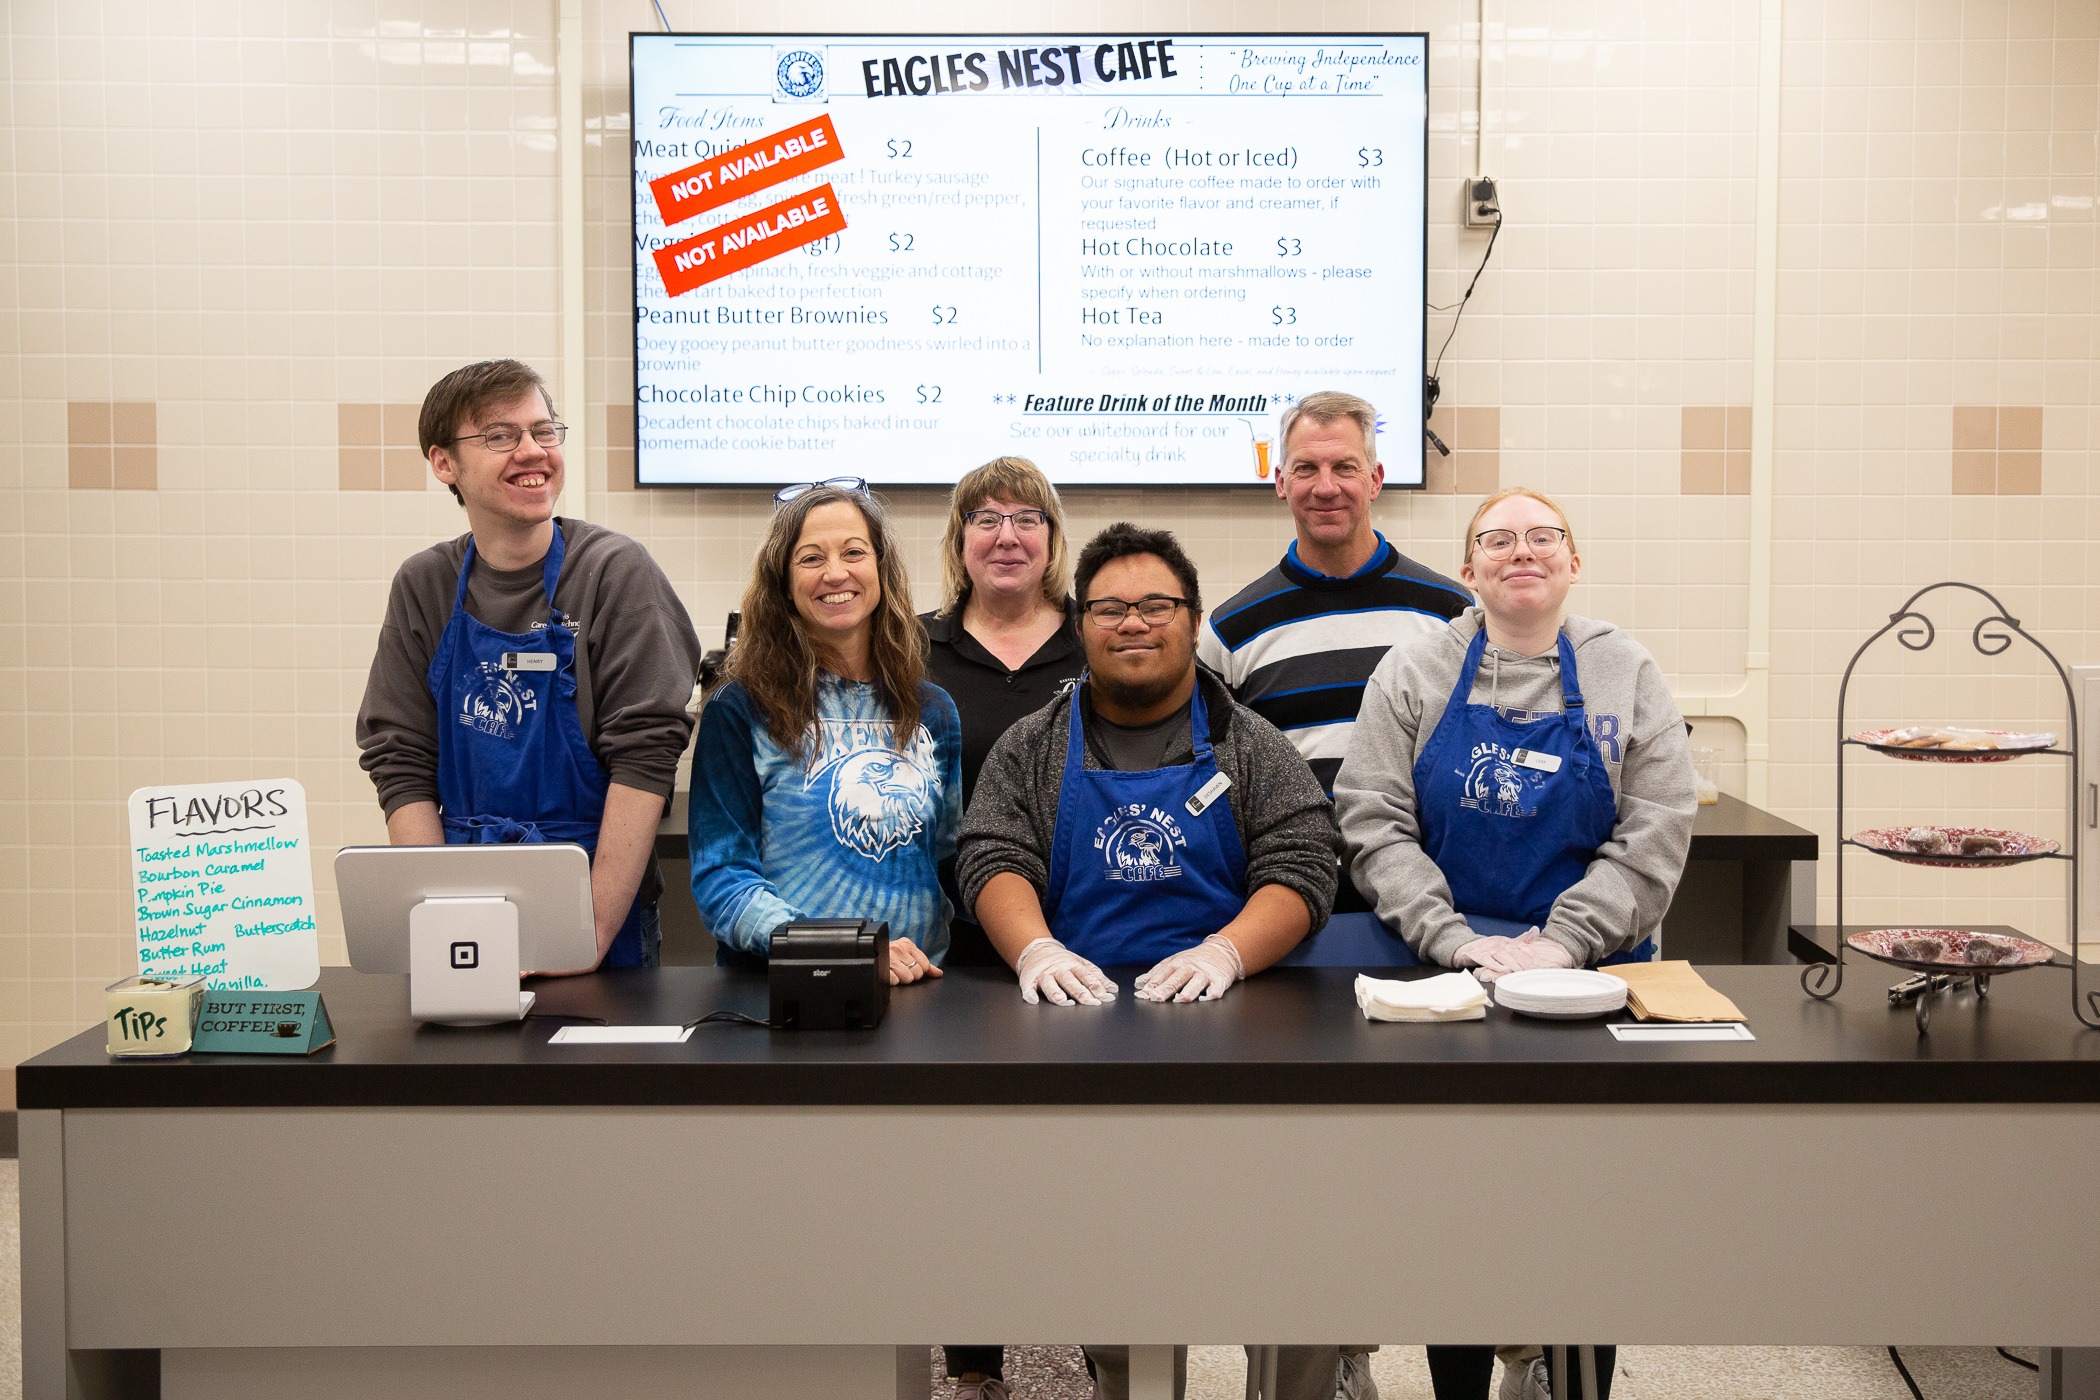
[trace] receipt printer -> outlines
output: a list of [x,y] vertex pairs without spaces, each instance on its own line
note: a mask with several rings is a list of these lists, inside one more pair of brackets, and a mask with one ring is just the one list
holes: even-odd
[[884,1019],[889,999],[889,932],[887,923],[863,918],[791,921],[772,935],[770,951],[770,1018],[777,1027],[801,1029],[874,1028]]

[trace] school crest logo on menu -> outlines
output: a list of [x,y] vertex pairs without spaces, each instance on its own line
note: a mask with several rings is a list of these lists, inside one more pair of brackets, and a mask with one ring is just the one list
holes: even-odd
[[1178,852],[1186,846],[1186,839],[1172,815],[1161,808],[1141,803],[1117,805],[1098,825],[1093,838],[1094,848],[1102,853],[1107,879],[1135,883],[1145,883],[1180,877],[1184,872],[1178,861]]
[[477,681],[467,688],[462,698],[458,723],[492,737],[508,741],[514,739],[525,717],[537,711],[537,692],[497,662],[483,662],[479,664]]
[[818,725],[824,751],[807,776],[804,789],[826,783],[825,802],[834,837],[841,845],[877,862],[916,839],[933,817],[938,801],[938,759],[931,735],[923,725],[903,752],[891,746],[891,726],[885,722],[824,720]]
[[822,92],[824,80],[824,65],[821,57],[812,51],[797,49],[781,54],[776,64],[776,78],[781,94],[791,99],[806,100]]
[[1478,744],[1473,749],[1470,768],[1464,772],[1465,781],[1459,805],[1491,815],[1510,818],[1529,818],[1537,815],[1537,804],[1545,774],[1518,766],[1507,749],[1490,741]]

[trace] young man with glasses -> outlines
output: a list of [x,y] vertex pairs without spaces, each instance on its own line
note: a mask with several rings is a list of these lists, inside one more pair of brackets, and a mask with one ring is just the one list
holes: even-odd
[[[1107,969],[1128,968],[1139,999],[1188,1003],[1221,998],[1237,980],[1271,965],[1326,920],[1335,885],[1338,839],[1326,798],[1290,742],[1195,665],[1195,631],[1201,603],[1195,569],[1171,534],[1118,522],[1082,550],[1074,573],[1087,671],[1078,687],[1015,724],[992,746],[965,817],[959,844],[958,885],[995,948],[1017,971],[1024,1000],[1097,1006],[1118,995]],[[1278,1389],[1287,1400],[1332,1400],[1336,1387],[1336,1348],[1285,1348]],[[1128,1395],[1127,1353],[1121,1348],[1088,1348],[1100,1393],[1108,1400]]]
[[540,375],[518,360],[499,360],[469,365],[442,378],[426,395],[418,425],[422,454],[466,512],[469,533],[411,556],[396,573],[356,730],[361,764],[375,782],[393,844],[574,841],[591,850],[594,911],[602,966],[653,966],[659,942],[654,836],[694,722],[686,709],[698,670],[700,645],[682,603],[644,546],[611,530],[553,514],[563,483],[565,426],[558,421]]

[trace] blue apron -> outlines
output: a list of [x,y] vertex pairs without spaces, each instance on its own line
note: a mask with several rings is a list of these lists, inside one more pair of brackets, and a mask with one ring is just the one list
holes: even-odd
[[1191,701],[1192,763],[1134,773],[1086,768],[1080,689],[1071,694],[1068,749],[1063,771],[1044,911],[1050,931],[1061,943],[1100,966],[1151,964],[1199,943],[1238,916],[1246,903],[1246,856],[1227,801],[1221,791],[1196,815],[1187,806],[1218,773],[1200,683]]
[[[447,844],[576,842],[594,854],[610,782],[608,773],[589,749],[576,705],[575,637],[554,602],[566,551],[558,521],[542,569],[548,621],[533,631],[513,635],[487,626],[467,613],[468,584],[478,553],[469,539],[452,610],[425,679],[439,713],[438,790]],[[603,961],[605,967],[644,966],[639,898]],[[553,654],[553,670],[507,669],[505,654]]]
[[[1458,912],[1543,928],[1558,897],[1580,880],[1617,823],[1617,804],[1602,757],[1588,729],[1572,645],[1563,631],[1558,637],[1563,712],[1524,723],[1507,718],[1491,705],[1469,703],[1487,641],[1484,627],[1474,638],[1442,718],[1420,754],[1413,771],[1424,850],[1444,874]],[[1651,938],[1605,958],[1604,964],[1652,960],[1657,953]],[[1559,761],[1553,773],[1519,759],[1541,754]]]

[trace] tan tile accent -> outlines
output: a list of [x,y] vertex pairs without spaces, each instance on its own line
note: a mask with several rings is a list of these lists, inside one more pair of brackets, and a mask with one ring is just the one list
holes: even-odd
[[157,446],[120,443],[113,448],[114,458],[113,486],[119,490],[153,490],[157,488]]
[[383,438],[381,405],[364,403],[338,403],[338,441],[343,446],[377,446]]
[[113,470],[113,450],[111,445],[74,442],[68,445],[68,486],[73,489],[112,489],[114,483]]
[[378,448],[344,445],[338,448],[339,478],[339,489],[346,491],[376,491],[382,489],[380,454]]
[[604,433],[607,488],[614,491],[630,491],[634,489],[635,468],[635,410],[633,404],[607,404],[604,411]]
[[1680,493],[1686,495],[1748,495],[1750,474],[1751,419],[1748,405],[1687,406],[1681,408]]
[[1751,410],[1749,405],[1735,405],[1725,408],[1725,448],[1731,452],[1739,452],[1747,454],[1751,446]]
[[1440,405],[1430,418],[1430,426],[1454,453],[1447,459],[1428,446],[1426,456],[1425,487],[1434,494],[1483,495],[1499,490],[1500,406],[1471,406],[1457,407]]
[[74,444],[108,444],[113,442],[111,403],[75,401],[68,403],[68,441]]
[[2002,451],[1998,454],[1997,469],[1997,492],[2002,495],[2041,495],[2041,452],[2037,450]]
[[2042,469],[2043,407],[2035,405],[1957,405],[1952,408],[1953,461],[1950,487],[1954,495],[2041,495]]
[[340,490],[425,490],[428,470],[418,448],[419,404],[338,403],[338,469]]
[[1953,408],[1953,448],[1958,452],[1965,450],[1995,450],[1997,445],[1996,412],[1994,407],[1964,405]]
[[420,452],[418,431],[420,404],[389,403],[383,406],[382,474],[383,488],[387,490],[418,491],[424,489],[428,475],[428,467]]
[[154,490],[157,486],[157,405],[151,402],[72,401],[68,403],[68,487],[74,489]]
[[1724,464],[1727,454],[1721,451],[1687,450],[1681,453],[1681,495],[1724,495],[1726,481]]
[[2042,447],[2042,408],[2038,406],[2000,406],[1997,415],[1997,447],[2001,452],[2020,451],[2039,451]]
[[1997,489],[1996,470],[1997,455],[1994,451],[1957,449],[1953,455],[1952,492],[1956,495],[1994,495]]
[[1718,451],[1726,447],[1725,428],[1726,409],[1720,407],[1698,406],[1684,406],[1681,411],[1681,448],[1685,453]]

